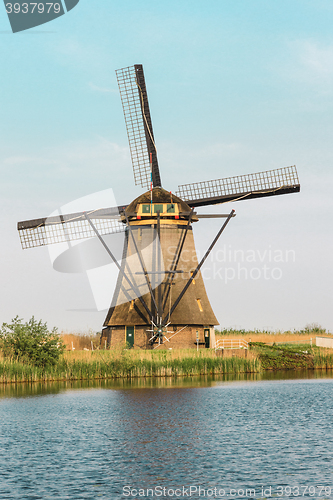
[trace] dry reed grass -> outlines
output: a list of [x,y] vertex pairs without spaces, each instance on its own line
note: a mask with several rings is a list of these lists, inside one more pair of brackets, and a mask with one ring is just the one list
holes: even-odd
[[[128,350],[124,349],[114,349],[110,350],[81,351],[77,350],[64,352],[64,359],[69,362],[88,362],[100,360],[106,362],[123,359],[125,355],[127,360],[130,360],[134,362],[141,361],[154,361],[165,360],[169,361],[189,359],[212,358],[216,358],[216,354],[214,349],[201,349],[197,352],[195,349],[151,350],[140,350],[132,349]],[[229,350],[225,349],[223,358],[239,357],[237,356],[244,357],[245,353],[243,349],[237,350]],[[256,354],[252,351],[247,351],[246,356],[248,360],[254,360],[258,358]]]
[[[215,330],[216,338],[243,339],[247,341],[258,342],[263,342],[267,344],[289,342],[295,342],[310,343],[311,337],[313,342],[315,345],[315,337],[318,335],[325,337],[332,338],[332,334],[328,333],[323,330],[319,332],[307,329],[303,331],[285,331],[283,332],[279,331],[275,332],[263,331],[239,330],[223,330],[221,331]],[[100,334],[92,332],[87,334],[68,333],[62,332],[61,335],[68,351],[72,351],[74,347],[74,351],[91,350],[92,346],[94,350],[99,349],[105,349],[104,345],[100,346]],[[173,354],[176,356],[186,356],[185,350],[179,350],[179,354]],[[188,356],[192,355],[193,350],[189,349],[189,353]],[[160,351],[158,349],[153,352]]]
[[100,342],[100,334],[93,333],[85,334],[66,333],[62,332],[60,335],[66,345],[66,349],[70,351],[74,349],[75,350],[82,350],[87,349],[91,350],[93,344],[94,349],[99,348]]
[[[303,333],[299,332],[291,333],[293,332],[273,332],[239,331],[224,331],[220,332],[216,331],[216,339],[223,338],[245,339],[248,342],[261,342],[269,344],[275,343],[292,342],[310,343],[311,337],[314,344],[315,342],[315,338],[318,334],[314,332],[312,333],[307,332]],[[332,338],[332,335],[328,333],[320,333],[320,337],[321,336]]]
[[[294,342],[310,343],[311,337],[314,344],[315,342],[316,333],[310,334],[308,332],[304,333],[297,332],[293,333],[289,332],[279,332],[275,333],[250,331],[227,331],[220,332],[216,331],[216,339],[222,338],[237,339],[243,339],[247,341],[258,342],[263,342],[269,344],[296,341]],[[61,337],[63,338],[67,351],[72,351],[74,347],[75,351],[91,350],[92,346],[91,343],[93,343],[93,350],[102,349],[104,352],[105,346],[100,344],[100,334],[93,333],[89,334],[61,333]],[[182,356],[186,356],[185,351],[187,350],[173,350],[174,355],[179,357]],[[332,338],[332,334],[319,334],[322,336]],[[195,350],[189,349],[189,356]],[[153,352],[159,352],[158,348]],[[180,353],[175,354],[176,351]]]
[[[310,343],[311,337],[314,346],[317,333],[301,332],[263,332],[259,331],[225,330],[221,332],[216,330],[216,339],[224,338],[227,339],[243,339],[249,342],[262,342],[268,344],[288,342]],[[100,345],[100,334],[92,333],[88,334],[60,333],[66,346],[66,352],[65,357],[69,359],[87,361],[92,359],[92,346],[95,351],[101,351],[103,356],[109,356],[110,350],[105,350],[105,345]],[[179,349],[167,350],[158,348],[154,350],[130,350],[128,356],[136,360],[151,360],[153,355],[161,356],[163,352],[167,354],[168,359],[183,359],[189,357],[196,357],[196,349]],[[243,350],[235,350],[231,351],[225,348],[224,357],[244,356]],[[113,359],[116,359],[122,355],[123,349],[112,349]],[[215,351],[199,349],[199,353],[205,351],[205,356],[215,356]],[[252,352],[248,351],[247,355],[249,359],[254,359],[257,357]],[[327,333],[320,333],[320,336],[332,338],[332,335]]]

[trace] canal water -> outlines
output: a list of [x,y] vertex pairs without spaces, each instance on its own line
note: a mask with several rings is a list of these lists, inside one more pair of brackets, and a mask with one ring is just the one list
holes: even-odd
[[24,385],[7,385],[0,388],[1,455],[0,460],[0,500],[76,499],[191,498],[305,498],[328,499],[333,498],[333,377],[327,372],[289,373],[271,375],[261,380],[258,376],[214,379],[207,378],[148,380],[68,384],[63,383]]

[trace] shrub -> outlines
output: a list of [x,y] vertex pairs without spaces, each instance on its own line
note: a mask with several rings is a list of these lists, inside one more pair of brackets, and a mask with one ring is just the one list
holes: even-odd
[[48,329],[47,324],[40,321],[36,321],[33,316],[28,322],[24,323],[17,317],[9,324],[3,323],[0,330],[0,345],[4,356],[31,363],[35,366],[42,367],[55,365],[65,348],[63,341],[57,333],[57,329],[53,328],[51,332]]
[[326,330],[327,329],[322,328],[321,325],[320,325],[316,323],[311,323],[313,324],[307,324],[302,331],[301,329],[300,332],[300,333],[304,333],[309,334],[313,333],[314,334],[323,334],[327,333]]

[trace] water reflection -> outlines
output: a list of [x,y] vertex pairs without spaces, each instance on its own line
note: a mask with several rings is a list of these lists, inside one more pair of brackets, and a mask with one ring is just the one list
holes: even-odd
[[[153,488],[157,487],[178,488],[191,486],[233,488],[255,488],[257,498],[262,500],[261,488],[272,486],[275,497],[279,486],[316,485],[330,485],[333,441],[333,394],[332,371],[312,371],[256,374],[239,376],[148,379],[41,384],[8,384],[2,387],[2,399],[0,403],[0,464],[1,473],[0,498],[8,500],[37,499],[78,500],[91,499],[115,500],[127,498],[122,492],[125,485],[135,488]],[[301,496],[314,499],[314,494]]]
[[243,382],[296,380],[313,379],[333,378],[333,369],[325,370],[272,371],[267,371],[262,373],[240,374],[232,374],[209,376],[198,376],[171,378],[173,377],[157,378],[150,377],[146,378],[106,380],[45,382],[19,383],[14,383],[0,384],[0,398],[40,396],[59,393],[68,390],[99,389],[125,389],[178,388],[188,388],[211,387],[224,382]]

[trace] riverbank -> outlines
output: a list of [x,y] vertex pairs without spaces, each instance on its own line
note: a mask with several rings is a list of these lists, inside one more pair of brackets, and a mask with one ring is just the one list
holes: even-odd
[[21,363],[14,360],[0,360],[0,383],[39,381],[53,381],[107,379],[149,377],[179,377],[199,375],[251,373],[260,372],[261,368],[260,362],[255,355],[249,354],[248,358],[232,356],[221,357],[216,355],[214,350],[201,350],[197,352],[192,350],[166,351],[137,351],[124,349],[120,351],[70,351],[65,353],[56,365],[43,368],[39,368],[26,363]]
[[250,347],[256,355],[260,362],[262,370],[290,370],[305,369],[309,370],[314,369],[329,369],[333,368],[333,356],[332,349],[321,348],[307,343],[292,344],[278,344],[274,343],[271,345],[260,342],[251,342]]
[[208,349],[196,351],[192,350],[160,350],[154,351],[124,350],[114,351],[107,350],[85,351],[67,351],[54,366],[48,366],[43,368],[9,359],[0,359],[0,383],[23,382],[94,380],[177,377],[207,376],[228,374],[232,375],[258,373],[265,371],[294,370],[304,369],[309,370],[324,370],[333,368],[333,354],[331,350],[318,348],[309,344],[289,345],[270,345],[252,342],[248,351],[226,351],[215,353],[215,350]]

